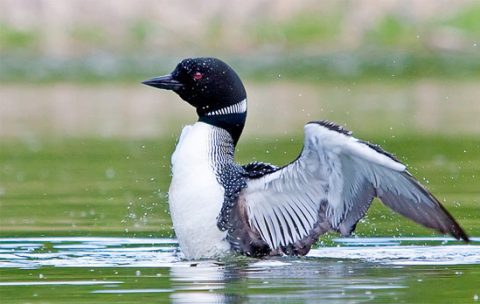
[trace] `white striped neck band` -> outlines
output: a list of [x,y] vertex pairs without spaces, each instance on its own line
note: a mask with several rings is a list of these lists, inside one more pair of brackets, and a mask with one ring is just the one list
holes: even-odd
[[247,101],[246,99],[242,100],[242,101],[232,105],[210,112],[206,113],[206,116],[223,115],[234,114],[245,113],[247,109]]

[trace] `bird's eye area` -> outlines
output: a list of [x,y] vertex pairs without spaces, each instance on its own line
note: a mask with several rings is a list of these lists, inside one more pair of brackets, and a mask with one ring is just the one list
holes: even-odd
[[196,82],[197,81],[203,78],[203,74],[200,72],[195,72],[193,76],[193,78]]

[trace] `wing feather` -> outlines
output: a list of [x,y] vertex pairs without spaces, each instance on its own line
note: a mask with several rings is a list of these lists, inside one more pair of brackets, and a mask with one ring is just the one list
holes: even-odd
[[296,245],[303,246],[301,251],[317,239],[319,234],[333,229],[347,235],[353,231],[357,222],[365,215],[374,197],[378,197],[391,209],[420,224],[468,241],[468,236],[437,199],[416,180],[397,159],[377,146],[356,139],[340,127],[328,122],[315,122],[305,125],[305,141],[303,151],[295,161],[282,168],[275,168],[262,176],[256,174],[247,180],[247,187],[241,191],[245,198],[250,226],[258,230],[263,240],[273,249]]
[[[284,204],[280,206],[283,210],[283,212],[286,216],[286,218],[288,223],[288,227],[291,232],[292,239],[291,239],[289,243],[293,243],[295,239],[296,240],[301,239],[301,233],[299,227],[301,224],[301,222],[296,215],[293,209],[290,205],[286,204]],[[291,214],[295,214],[295,217]]]
[[279,212],[276,210],[279,208],[274,208],[273,210],[275,217],[276,221],[277,221],[280,232],[279,236],[280,238],[279,243],[284,246],[285,246],[288,244],[287,237],[284,230],[285,229],[288,227],[285,220],[284,221],[283,215]]

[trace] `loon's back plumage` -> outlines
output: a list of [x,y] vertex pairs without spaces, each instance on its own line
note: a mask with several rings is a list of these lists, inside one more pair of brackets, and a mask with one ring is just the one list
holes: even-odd
[[183,60],[171,74],[149,80],[145,84],[164,89],[172,90],[197,109],[200,121],[191,126],[185,127],[172,158],[172,181],[169,192],[169,204],[175,231],[182,251],[187,259],[211,258],[231,251],[255,257],[275,254],[306,255],[321,234],[331,231],[336,231],[349,236],[355,229],[357,223],[366,213],[374,197],[380,198],[382,202],[393,210],[418,223],[444,233],[449,233],[458,239],[468,240],[468,236],[438,200],[413,177],[402,163],[379,147],[352,137],[350,132],[337,125],[327,121],[312,122],[305,125],[305,140],[302,152],[296,160],[281,168],[257,162],[243,166],[234,163],[234,152],[246,119],[246,93],[239,77],[228,65],[215,58],[198,58]]

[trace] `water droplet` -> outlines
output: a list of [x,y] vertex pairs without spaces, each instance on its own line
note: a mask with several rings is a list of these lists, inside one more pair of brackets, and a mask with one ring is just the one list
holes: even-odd
[[109,179],[113,179],[115,177],[116,173],[114,169],[112,168],[107,168],[105,171],[105,176]]

